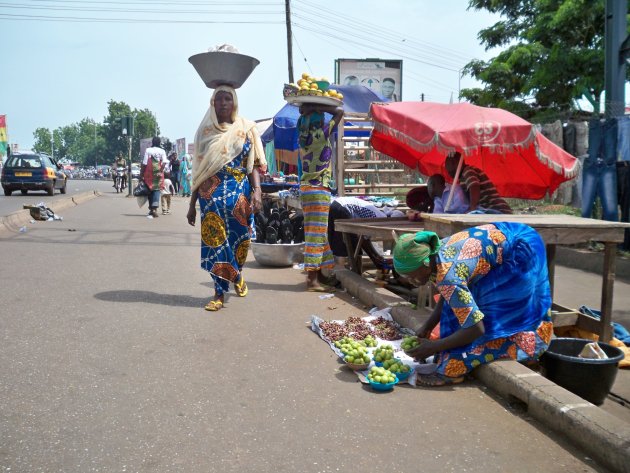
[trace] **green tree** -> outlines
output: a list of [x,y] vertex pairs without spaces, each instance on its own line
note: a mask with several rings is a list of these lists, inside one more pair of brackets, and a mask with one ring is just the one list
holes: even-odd
[[42,153],[51,154],[52,146],[52,135],[51,131],[47,128],[39,127],[41,128],[37,128],[33,134],[34,139],[34,143],[32,147],[34,151]]
[[604,0],[469,0],[469,9],[484,10],[501,15],[501,20],[489,27],[480,31],[478,37],[487,50],[500,47],[506,48],[489,61],[473,60],[465,66],[464,73],[475,78],[484,84],[484,88],[470,88],[461,90],[461,97],[478,105],[499,107],[510,110],[522,116],[531,117],[542,112],[553,113],[574,108],[575,100],[587,94],[593,100],[598,101],[604,89],[604,21],[605,9]]

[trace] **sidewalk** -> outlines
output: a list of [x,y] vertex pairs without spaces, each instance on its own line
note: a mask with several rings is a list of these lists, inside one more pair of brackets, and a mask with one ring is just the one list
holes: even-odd
[[[173,214],[149,221],[133,199],[107,194],[56,211],[64,221],[27,223],[25,234],[10,228],[1,231],[3,298],[0,328],[0,471],[65,471],[236,472],[255,471],[259,473],[352,471],[431,472],[539,471],[544,473],[628,471],[628,435],[627,424],[604,411],[555,391],[552,400],[529,373],[501,371],[520,369],[503,362],[487,365],[495,368],[457,387],[427,389],[402,386],[387,394],[379,394],[362,385],[306,325],[313,313],[329,320],[364,314],[371,305],[398,304],[396,297],[346,273],[348,293],[340,291],[327,301],[304,291],[304,275],[291,268],[261,268],[250,256],[245,271],[250,293],[244,299],[229,294],[225,309],[213,314],[202,310],[213,291],[209,276],[199,268],[199,229],[185,224],[187,200],[174,198]],[[404,325],[413,324],[409,308],[396,306],[393,313]],[[615,293],[615,308],[624,299]]]
[[[507,400],[517,400],[525,405],[530,415],[569,439],[590,456],[615,471],[630,471],[630,370],[619,370],[612,392],[613,396],[625,402],[625,407],[609,398],[599,407],[593,405],[518,363],[510,361],[502,361],[480,366],[474,374],[481,381]],[[404,299],[370,282],[364,278],[348,270],[342,270],[335,273],[346,289],[368,306],[392,307],[392,315],[397,322],[414,330],[429,316],[429,312],[412,309]],[[573,269],[556,267],[556,301],[575,307],[583,304],[598,307],[601,283],[599,275]],[[630,305],[630,285],[619,281],[615,283],[614,307],[622,307],[626,312],[622,315],[629,320],[627,309]],[[617,321],[620,313],[617,309],[612,318]],[[580,294],[580,303],[576,305],[575,294]]]

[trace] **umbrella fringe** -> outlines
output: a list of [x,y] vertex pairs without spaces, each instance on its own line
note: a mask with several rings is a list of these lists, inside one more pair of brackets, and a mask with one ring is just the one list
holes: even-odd
[[447,152],[455,151],[455,147],[448,147],[439,142],[439,134],[435,133],[431,140],[427,142],[421,142],[412,138],[408,135],[400,131],[378,122],[374,122],[374,129],[381,133],[392,137],[413,149],[426,154],[436,147]]
[[[532,126],[530,133],[522,142],[510,144],[484,144],[480,146],[495,154],[507,154],[513,152],[519,148],[524,149],[534,144],[538,160],[557,173],[567,178],[571,179],[577,176],[580,172],[581,167],[578,159],[571,169],[566,169],[541,152],[536,140],[537,130]],[[396,130],[384,124],[374,121],[374,129],[379,132],[390,136],[413,149],[422,153],[427,153],[436,148],[446,153],[457,150],[456,148],[447,146],[440,142],[439,133],[436,132],[430,141],[426,142],[421,142],[398,130]],[[461,148],[464,156],[470,155],[480,148],[479,144],[474,146]]]

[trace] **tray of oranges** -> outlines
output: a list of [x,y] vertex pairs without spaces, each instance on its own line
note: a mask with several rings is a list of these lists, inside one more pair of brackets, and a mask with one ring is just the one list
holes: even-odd
[[312,76],[307,73],[303,73],[301,78],[295,83],[285,84],[283,91],[284,98],[289,103],[298,105],[304,103],[311,103],[336,106],[342,105],[343,101],[343,95],[336,90],[330,88],[330,83],[325,77],[317,78]]

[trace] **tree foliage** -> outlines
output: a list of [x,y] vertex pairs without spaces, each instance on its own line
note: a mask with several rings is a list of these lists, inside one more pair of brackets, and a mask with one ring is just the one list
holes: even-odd
[[[79,122],[52,130],[45,128],[37,128],[34,133],[34,141],[33,150],[53,154],[55,158],[66,158],[84,165],[92,165],[111,164],[118,153],[128,156],[129,148],[129,139],[121,134],[121,116],[134,116],[134,132],[131,142],[131,155],[133,161],[138,161],[140,157],[140,139],[159,136],[159,127],[155,115],[149,109],[132,109],[127,103],[110,100],[108,103],[107,114],[100,123],[91,118],[84,118]],[[165,137],[162,142],[168,152],[172,146],[171,141]]]
[[475,78],[484,84],[483,88],[462,89],[461,97],[478,105],[500,107],[528,117],[543,111],[556,112],[572,108],[575,100],[586,94],[597,101],[604,89],[604,42],[605,8],[604,0],[469,0],[469,9],[484,10],[501,16],[501,21],[479,32],[478,37],[487,50],[495,48],[504,48],[498,55],[488,61],[474,60],[465,66],[464,73]]

